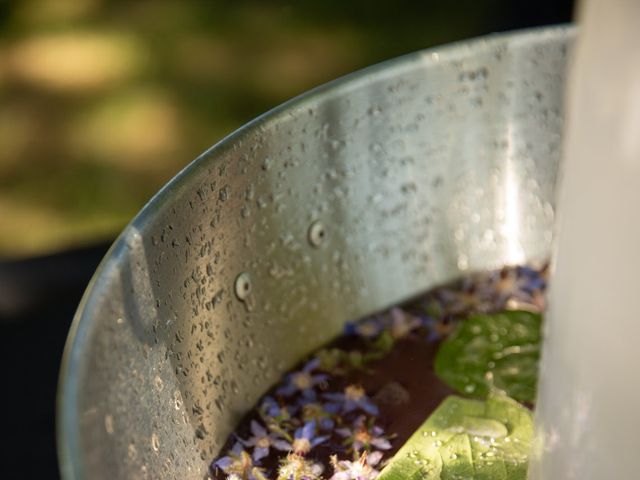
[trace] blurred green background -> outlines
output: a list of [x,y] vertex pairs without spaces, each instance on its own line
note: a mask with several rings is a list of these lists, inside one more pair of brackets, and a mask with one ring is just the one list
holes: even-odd
[[0,258],[29,256],[113,238],[152,195],[181,168],[215,142],[260,113],[312,87],[362,67],[418,49],[507,28],[548,23],[567,18],[572,4],[566,1],[530,3],[505,0],[394,2],[320,0],[314,1],[168,1],[51,0],[0,2]]

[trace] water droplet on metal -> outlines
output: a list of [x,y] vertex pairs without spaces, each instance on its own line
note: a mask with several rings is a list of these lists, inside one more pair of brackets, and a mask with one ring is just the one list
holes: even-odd
[[308,230],[308,240],[310,244],[314,247],[320,247],[326,238],[327,234],[324,225],[319,221],[314,221],[310,226]]
[[181,409],[183,404],[181,392],[177,390],[174,393],[174,405],[176,410],[180,410]]
[[154,385],[158,392],[160,392],[163,390],[164,386],[163,380],[158,376],[157,375],[154,379]]
[[137,450],[135,444],[131,443],[128,446],[127,450],[128,452],[128,457],[133,460],[134,459],[137,457]]
[[221,202],[225,202],[229,198],[230,194],[230,187],[227,185],[220,189],[219,194],[219,199]]
[[108,434],[113,434],[114,432],[114,423],[113,416],[109,414],[104,416],[106,417],[104,419],[105,429]]

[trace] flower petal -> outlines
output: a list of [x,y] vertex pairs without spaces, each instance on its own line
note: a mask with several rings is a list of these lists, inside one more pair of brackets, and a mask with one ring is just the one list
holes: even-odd
[[278,394],[285,396],[290,396],[294,393],[295,393],[297,389],[296,386],[291,383],[287,383],[287,384],[281,387],[276,390]]
[[329,438],[329,436],[318,436],[311,441],[311,446],[312,448],[328,440]]
[[377,448],[381,450],[387,450],[391,448],[391,444],[390,443],[387,439],[381,438],[373,438],[370,443]]
[[280,407],[273,397],[268,396],[263,399],[261,404],[260,409],[264,414],[270,417],[276,417],[280,415]]
[[[308,438],[306,439],[311,439],[315,435],[316,425],[314,420],[311,420],[305,424],[301,430],[301,437]],[[300,438],[297,433],[296,434],[296,438]]]
[[267,436],[267,432],[257,421],[253,420],[251,422],[251,430],[254,436],[257,437],[263,437]]
[[330,479],[331,480],[350,480],[351,478],[349,472],[347,472],[341,471],[334,474]]
[[311,372],[313,370],[317,369],[320,365],[320,359],[316,358],[312,358],[303,368],[303,371],[307,373]]
[[290,451],[292,450],[292,446],[290,443],[283,440],[273,440],[271,444],[273,447],[281,451]]
[[374,403],[367,399],[363,399],[358,402],[361,409],[370,414],[375,416],[379,414],[379,410],[378,408]]
[[377,465],[383,457],[383,453],[378,451],[374,451],[374,452],[369,453],[366,458],[366,461],[368,465],[372,467]]
[[254,461],[256,462],[263,458],[267,456],[269,452],[269,448],[267,447],[255,447],[252,456]]
[[232,448],[231,451],[234,455],[240,455],[243,450],[243,447],[241,443],[237,442],[236,442]]
[[339,405],[335,403],[325,403],[323,407],[326,412],[330,414],[336,414],[338,413],[340,409],[340,405]]
[[246,446],[250,447],[255,445],[256,441],[255,437],[252,437],[246,440],[239,438],[237,439],[245,446]]
[[302,391],[302,395],[304,399],[307,403],[312,402],[314,402],[317,398],[316,392],[313,389],[309,388],[311,389],[306,389]]
[[321,418],[319,421],[319,425],[321,429],[326,430],[330,430],[334,428],[335,422],[330,418]]
[[314,385],[316,385],[325,382],[330,379],[329,375],[325,374],[318,374],[312,376],[312,381]]
[[217,460],[213,465],[218,468],[226,472],[227,469],[232,465],[234,461],[231,457],[227,456],[226,456]]

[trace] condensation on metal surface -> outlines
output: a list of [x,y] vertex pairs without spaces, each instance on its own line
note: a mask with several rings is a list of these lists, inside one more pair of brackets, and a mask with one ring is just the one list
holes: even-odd
[[60,411],[60,450],[65,478],[154,478],[201,479],[233,426],[267,388],[305,353],[336,336],[345,322],[409,297],[468,271],[547,258],[550,247],[555,180],[559,155],[566,48],[572,31],[558,28],[488,38],[410,55],[349,77],[297,99],[249,125],[203,155],[162,191],[125,231],[101,267],[79,310],[63,365]]

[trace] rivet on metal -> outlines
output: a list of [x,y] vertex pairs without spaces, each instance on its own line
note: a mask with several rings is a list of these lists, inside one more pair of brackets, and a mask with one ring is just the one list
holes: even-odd
[[245,272],[241,272],[236,278],[234,286],[235,296],[241,301],[245,301],[249,296],[251,292],[251,282],[249,274]]
[[310,226],[308,230],[308,240],[310,244],[314,247],[320,247],[326,238],[327,234],[326,230],[323,224],[319,221],[314,221]]

